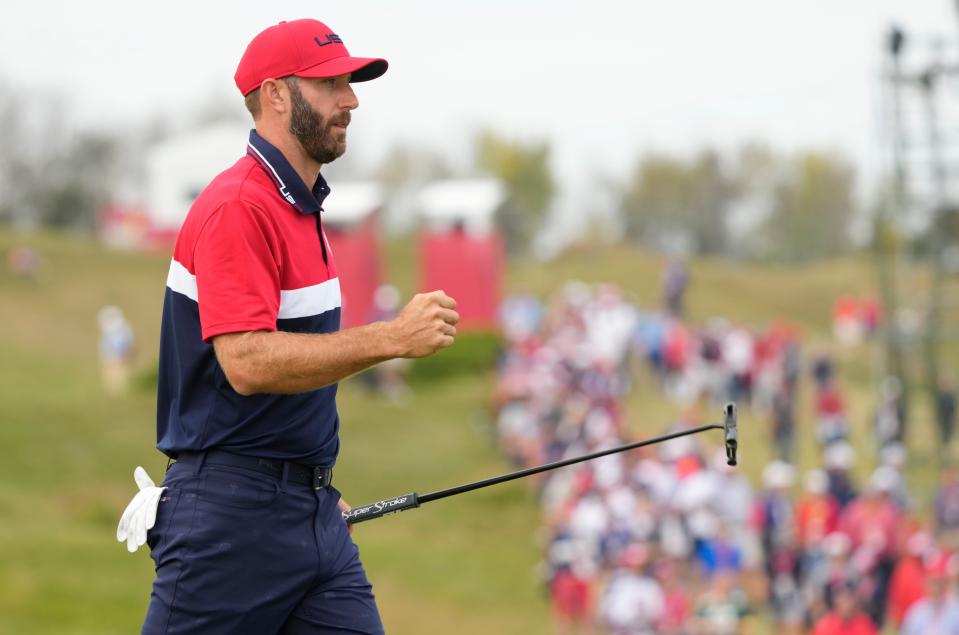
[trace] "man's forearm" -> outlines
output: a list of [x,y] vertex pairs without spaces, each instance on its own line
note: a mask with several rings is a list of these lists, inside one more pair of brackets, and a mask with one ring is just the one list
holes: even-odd
[[240,394],[306,392],[327,386],[378,363],[396,357],[425,357],[453,343],[459,318],[454,300],[441,291],[416,294],[395,319],[328,334],[306,334],[260,331],[222,334],[212,338],[217,358],[231,386]]
[[[296,393],[315,390],[334,383],[383,361],[402,355],[402,351],[392,336],[387,323],[379,322],[328,334],[309,334],[261,331],[223,335],[213,339],[217,355],[232,387],[240,394],[247,395],[258,393]],[[229,364],[222,363],[223,358],[229,358]]]

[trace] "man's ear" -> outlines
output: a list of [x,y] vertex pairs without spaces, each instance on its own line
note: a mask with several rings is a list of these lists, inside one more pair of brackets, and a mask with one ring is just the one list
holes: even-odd
[[268,78],[261,83],[260,88],[260,103],[262,112],[268,110],[277,114],[284,114],[290,110],[291,98],[289,87],[283,81],[271,78]]

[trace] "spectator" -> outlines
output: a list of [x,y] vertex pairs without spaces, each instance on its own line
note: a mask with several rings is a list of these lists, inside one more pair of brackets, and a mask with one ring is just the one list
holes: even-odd
[[657,631],[658,635],[684,635],[686,631],[686,626],[690,617],[692,608],[689,596],[690,591],[681,583],[678,569],[681,564],[669,559],[661,559],[653,565],[654,577],[658,581],[663,597],[663,609]]
[[840,343],[847,346],[860,343],[864,334],[864,330],[859,301],[855,297],[841,296],[836,299],[833,308],[833,331],[835,339]]
[[831,592],[833,604],[831,610],[817,622],[812,631],[812,635],[878,635],[878,631],[875,625],[861,608],[855,592],[855,585],[849,581],[842,581],[832,585]]
[[714,497],[710,502],[712,508],[719,516],[745,552],[749,551],[753,546],[749,544],[757,539],[750,526],[750,519],[754,497],[753,490],[743,470],[728,465],[725,452],[722,448],[718,448],[713,456],[712,469],[709,473],[717,492],[721,492],[721,496]]
[[703,570],[708,579],[719,573],[726,572],[739,573],[742,568],[743,557],[740,547],[732,538],[723,522],[710,512],[703,510],[690,518],[690,524],[699,526],[694,530],[698,536],[695,542],[694,556]]
[[618,567],[611,575],[601,598],[599,611],[601,620],[610,635],[655,635],[657,625],[663,616],[664,600],[660,587],[656,580],[644,574],[642,570],[648,560],[648,549],[646,545],[634,544],[624,550]]
[[915,532],[907,540],[903,557],[899,560],[894,570],[890,583],[888,597],[889,617],[894,627],[898,628],[902,625],[906,614],[910,607],[923,598],[925,593],[924,584],[925,570],[924,561],[929,554],[933,544],[930,536],[923,532]]
[[948,553],[939,553],[932,558],[926,569],[926,595],[906,612],[900,635],[959,635],[959,602],[954,593],[954,586],[956,571],[956,556]]
[[684,298],[689,282],[688,272],[684,262],[679,258],[670,258],[667,263],[662,282],[664,302],[667,313],[674,317],[679,318],[683,317],[684,303]]
[[694,611],[693,628],[696,635],[740,635],[742,631],[742,620],[749,613],[745,595],[735,584],[735,577],[729,572],[723,572],[713,577],[707,588],[698,599]]
[[107,392],[112,395],[122,394],[127,389],[134,350],[134,339],[133,332],[120,307],[109,305],[100,309],[97,315],[100,332],[99,350],[100,354],[102,381]]
[[866,336],[870,338],[874,336],[878,329],[880,323],[881,313],[881,306],[879,300],[873,297],[866,297],[861,300],[860,311],[862,321]]
[[884,467],[894,485],[890,493],[892,500],[901,512],[905,512],[913,508],[913,503],[907,489],[903,473],[906,457],[906,448],[900,443],[892,443],[882,449],[879,456],[880,467]]
[[556,631],[561,634],[591,633],[593,618],[593,588],[595,569],[590,565],[588,553],[580,548],[579,544],[568,536],[560,535],[553,542],[549,550],[549,564],[552,572],[549,583],[549,589]]
[[818,550],[825,536],[837,530],[839,515],[839,507],[838,503],[828,490],[828,477],[823,470],[816,469],[810,471],[805,475],[804,482],[805,493],[799,499],[796,506],[796,529],[799,546],[804,551]]
[[766,465],[762,474],[764,489],[759,498],[755,512],[755,523],[761,536],[767,566],[771,566],[776,551],[791,548],[794,543],[793,507],[789,497],[789,489],[793,486],[795,469],[790,465],[780,461],[775,461]]
[[855,498],[857,494],[850,472],[855,465],[856,457],[854,448],[847,441],[838,441],[827,446],[824,452],[823,459],[829,483],[829,491],[842,509]]
[[812,366],[812,374],[816,384],[817,388],[821,388],[832,381],[835,372],[833,361],[828,355],[820,354],[813,359]]
[[659,380],[663,380],[666,372],[665,350],[667,334],[667,320],[661,316],[654,314],[641,314],[638,320],[636,331],[634,335],[634,345],[645,357],[647,364]]
[[792,502],[788,496],[795,479],[795,469],[790,465],[777,460],[764,467],[762,476],[764,491],[760,496],[756,510],[756,524],[761,541],[765,564],[765,570],[770,586],[770,597],[777,624],[794,623],[800,610],[799,588],[796,576],[798,565],[798,553],[796,549],[794,511]]
[[550,587],[554,617],[557,624],[557,632],[564,633],[590,632],[591,614],[591,590],[589,581],[576,575],[569,566],[565,566],[558,569],[553,579]]
[[866,607],[874,623],[881,627],[886,614],[885,603],[889,582],[894,564],[899,514],[888,495],[894,484],[885,468],[878,468],[873,474],[861,497],[849,504],[842,512],[839,525],[841,531],[850,537],[855,558],[861,571],[870,573],[874,583],[870,601]]
[[902,383],[897,377],[891,375],[884,378],[880,386],[879,401],[874,421],[874,431],[877,448],[881,450],[889,445],[901,443],[903,431],[903,416]]
[[668,323],[663,352],[666,372],[673,375],[680,375],[685,368],[694,347],[694,338],[689,329],[682,322],[675,321]]
[[817,439],[824,446],[843,440],[848,438],[848,422],[846,416],[844,400],[835,381],[827,381],[818,387],[815,404],[816,430]]
[[500,321],[504,335],[511,343],[522,343],[535,336],[543,320],[543,310],[542,303],[535,296],[528,294],[510,296],[503,301],[499,313]]
[[778,452],[779,459],[786,462],[792,461],[795,432],[795,406],[794,391],[789,390],[784,382],[776,391],[773,397],[772,407],[773,419],[773,436]]
[[[827,535],[820,544],[819,553],[807,552],[802,588],[804,606],[808,623],[815,624],[821,619],[832,605],[832,591],[838,583],[844,582],[849,575],[851,566],[849,561],[851,546],[848,536],[837,531]],[[816,554],[820,557],[810,557]]]
[[947,466],[943,469],[939,488],[935,496],[934,504],[936,533],[940,537],[955,537],[959,531],[959,466],[953,464]]
[[955,427],[957,404],[956,390],[951,378],[944,375],[940,380],[937,393],[936,408],[936,418],[940,443],[940,448],[943,452],[951,441]]
[[727,332],[721,344],[723,362],[728,371],[729,375],[726,398],[732,401],[749,400],[751,396],[751,377],[755,356],[755,344],[752,334],[744,328],[733,328]]
[[[409,370],[411,360],[402,358],[394,358],[381,363],[370,369],[364,374],[372,378],[374,388],[382,395],[395,401],[404,398],[409,392],[405,377]],[[393,319],[398,314],[401,307],[401,297],[398,289],[394,285],[384,284],[377,288],[374,294],[372,321],[387,321]]]
[[801,370],[801,360],[800,347],[796,335],[791,333],[784,343],[781,352],[782,379],[786,390],[794,396],[797,389]]

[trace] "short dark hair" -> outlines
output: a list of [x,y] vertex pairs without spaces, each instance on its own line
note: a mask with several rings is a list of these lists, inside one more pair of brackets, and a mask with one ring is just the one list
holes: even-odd
[[255,120],[259,118],[261,111],[259,100],[260,89],[256,88],[245,96],[244,100],[245,106]]
[[[261,113],[261,109],[259,100],[260,88],[258,87],[246,95],[244,99],[245,106],[252,116],[254,120],[258,119]],[[280,78],[292,89],[296,86],[297,78],[292,75],[291,75]]]

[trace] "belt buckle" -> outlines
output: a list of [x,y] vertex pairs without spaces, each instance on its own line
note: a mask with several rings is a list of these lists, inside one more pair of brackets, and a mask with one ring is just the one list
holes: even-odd
[[318,467],[314,467],[312,471],[312,486],[314,490],[318,490],[328,486],[332,479],[332,469]]

